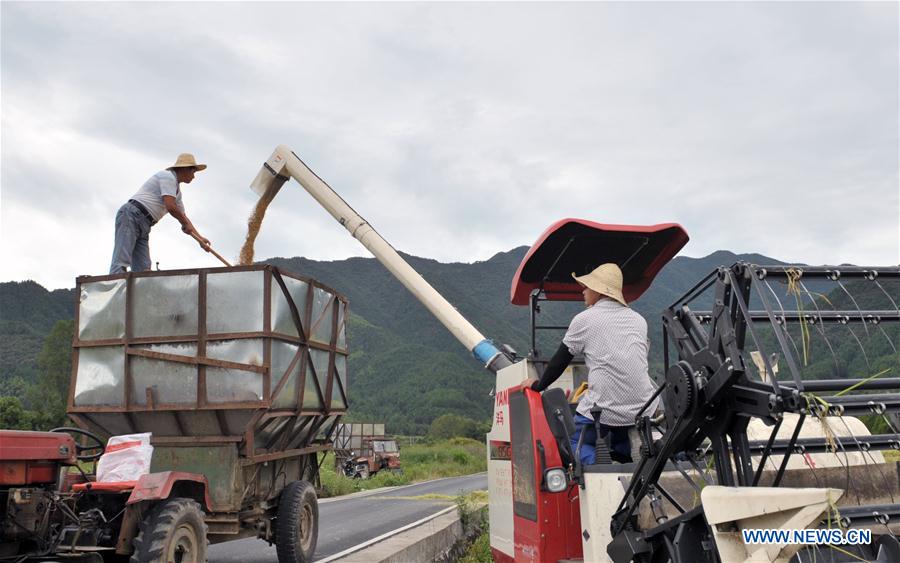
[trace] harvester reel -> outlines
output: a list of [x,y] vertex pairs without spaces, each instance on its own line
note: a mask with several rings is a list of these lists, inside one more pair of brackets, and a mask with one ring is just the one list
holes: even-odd
[[697,391],[691,367],[686,361],[679,361],[668,369],[666,376],[666,390],[665,405],[667,417],[671,426],[678,419],[682,418],[691,411],[695,400]]
[[[895,333],[888,333],[869,319],[900,321],[897,303],[889,291],[874,281],[867,270],[847,266],[841,277],[855,279],[855,284],[831,290],[856,309],[842,310],[818,292],[818,299],[799,280],[801,274],[820,283],[838,278],[829,269],[773,266],[769,270],[739,262],[730,268],[718,268],[663,313],[664,335],[677,351],[677,364],[666,349],[663,397],[667,425],[653,450],[645,448],[611,521],[611,539],[606,550],[614,562],[772,560],[848,562],[858,560],[900,562],[900,542],[888,523],[900,518],[897,496],[881,468],[893,469],[893,464],[862,457],[870,451],[891,449],[898,434],[862,432],[863,439],[857,439],[849,420],[835,419],[842,432],[831,432],[824,417],[887,415],[900,410],[896,392],[900,379],[850,379],[842,372],[834,379],[816,380],[814,369],[805,370],[811,326],[815,321],[821,354],[830,352],[836,366],[843,366],[831,339],[856,340],[869,369],[866,348],[856,331],[839,327],[852,321],[859,322],[867,335],[886,338],[895,352]],[[782,556],[744,549],[723,531],[735,532],[715,511],[731,518],[740,498],[749,508],[747,523],[763,513],[768,518],[785,511],[781,529],[800,527],[818,530],[824,524],[815,513],[830,504],[831,477],[852,491],[841,503],[842,525],[871,529],[870,545],[823,550],[824,543]],[[783,358],[787,378],[765,377],[775,373],[769,361],[759,378],[749,375],[746,359],[754,346],[765,359],[769,348]],[[716,489],[728,491],[717,508],[714,494],[692,508],[675,504],[672,492],[700,490],[703,482],[720,486],[701,490],[705,495]],[[770,504],[772,499],[793,494],[798,500],[809,494],[801,507],[812,515],[809,522]],[[797,310],[785,311],[777,293],[769,285],[769,279],[796,286]],[[678,513],[658,517],[652,503],[661,504],[664,496]],[[863,311],[847,287],[857,288],[873,306]],[[900,281],[899,268],[884,268],[880,277]],[[674,471],[661,481],[669,463],[688,482],[677,485]],[[803,474],[821,460],[819,476],[812,472],[816,487]],[[695,301],[711,303],[711,309],[692,311],[687,305]],[[790,455],[807,453],[822,457],[797,460],[789,467]],[[865,466],[873,466],[881,481],[861,478],[872,472]],[[807,418],[819,421],[821,429],[802,426]],[[802,311],[801,304],[807,297],[812,306]],[[836,461],[822,454],[837,453],[842,452]],[[851,469],[859,486],[851,482]],[[817,325],[831,323],[828,330]],[[836,393],[818,397],[813,393]]]

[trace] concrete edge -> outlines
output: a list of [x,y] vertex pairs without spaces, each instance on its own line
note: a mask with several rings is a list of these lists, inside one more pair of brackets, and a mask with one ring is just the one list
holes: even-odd
[[[372,541],[371,545],[363,545],[360,549],[344,554],[338,554],[324,561],[344,563],[406,563],[410,561],[445,561],[458,546],[461,540],[478,530],[476,526],[469,526],[469,529],[464,529],[456,506],[450,506],[418,522],[385,535]],[[482,511],[486,505],[481,505],[475,508],[476,513]]]

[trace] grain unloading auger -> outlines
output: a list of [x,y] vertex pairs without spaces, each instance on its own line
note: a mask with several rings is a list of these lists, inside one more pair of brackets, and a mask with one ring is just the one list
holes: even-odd
[[[496,377],[493,427],[487,437],[491,548],[495,561],[557,561],[561,560],[675,562],[900,560],[900,544],[894,535],[900,514],[897,462],[886,463],[879,450],[900,450],[900,439],[889,416],[900,411],[900,377],[881,377],[896,369],[896,327],[883,326],[900,318],[900,268],[793,268],[739,263],[716,270],[663,312],[664,374],[659,379],[665,414],[642,413],[631,430],[634,459],[613,464],[603,441],[597,443],[599,464],[582,467],[568,445],[573,426],[565,394],[587,377],[578,362],[543,396],[519,385],[542,364],[534,336],[537,324],[541,301],[578,301],[580,291],[568,273],[583,273],[603,262],[615,262],[623,268],[626,300],[636,300],[688,239],[679,225],[668,224],[642,228],[569,219],[551,225],[527,254],[513,280],[511,302],[532,307],[532,352],[519,360],[510,348],[494,346],[406,264],[386,241],[289,149],[279,145],[251,185],[260,195],[271,198],[292,176],[411,291]],[[797,535],[761,543],[745,542],[742,530],[821,530],[820,545],[801,545]],[[834,531],[848,532],[860,528],[872,532],[866,545],[835,545]],[[877,416],[891,432],[873,435],[854,415]],[[887,366],[871,365],[868,355],[888,347]],[[786,308],[772,286],[787,285],[793,309]],[[808,381],[813,368],[820,368],[824,356],[828,380]],[[775,357],[789,378],[779,380]],[[857,345],[863,354],[848,354],[846,349]],[[850,379],[851,370],[862,372],[864,378]]]
[[289,149],[283,145],[278,147],[260,171],[250,187],[260,196],[271,199],[291,176],[295,179],[355,238],[364,246],[469,350],[493,372],[511,364],[510,353],[500,351],[491,341],[487,339],[413,269],[403,260],[392,246],[386,241],[332,189],[314,173]]

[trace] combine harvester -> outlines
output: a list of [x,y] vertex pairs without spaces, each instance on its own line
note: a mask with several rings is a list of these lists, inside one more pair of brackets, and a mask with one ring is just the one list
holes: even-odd
[[[624,272],[626,300],[638,299],[661,269],[687,241],[687,234],[675,223],[642,228],[569,219],[558,222],[544,233],[523,261],[512,283],[511,302],[532,307],[532,351],[525,359],[485,338],[399,256],[379,234],[287,147],[278,146],[251,185],[260,196],[271,198],[292,176],[438,318],[496,377],[494,419],[488,442],[491,548],[496,561],[732,562],[739,561],[900,561],[898,462],[886,463],[880,450],[900,450],[900,438],[889,416],[900,411],[898,365],[873,373],[866,350],[871,346],[896,354],[897,332],[882,325],[900,320],[900,268],[762,266],[744,263],[718,267],[662,313],[664,372],[656,375],[665,408],[664,417],[645,411],[632,428],[632,460],[613,464],[603,440],[596,445],[600,464],[582,467],[568,442],[574,427],[566,395],[584,379],[584,368],[577,365],[543,396],[520,385],[526,376],[538,374],[542,363],[534,335],[542,326],[536,324],[541,301],[578,301],[581,292],[569,272],[585,273],[603,262],[617,262]],[[743,530],[785,530],[791,537],[772,536],[769,543],[744,542]],[[830,379],[810,380],[810,359],[825,357]],[[851,348],[864,378],[850,379],[841,360]],[[871,434],[856,416],[875,417],[891,433]],[[800,543],[806,530],[819,530],[818,545]],[[844,538],[862,540],[861,545],[835,544]]]

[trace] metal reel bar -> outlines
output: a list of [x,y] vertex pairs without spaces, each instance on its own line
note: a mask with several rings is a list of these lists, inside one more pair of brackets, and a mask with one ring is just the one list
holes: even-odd
[[[875,311],[865,311],[862,315],[857,311],[848,311],[843,310],[839,311],[806,312],[790,311],[774,313],[774,318],[779,325],[788,322],[803,322],[809,324],[822,323],[829,324],[834,323],[838,324],[865,323],[875,325],[885,322],[900,322],[900,311],[881,310]],[[713,320],[712,313],[708,311],[693,312],[694,317],[702,324],[708,324]],[[755,310],[749,312],[749,319],[753,321],[769,321],[768,312]]]
[[[796,454],[834,453],[842,450],[859,452],[870,451],[895,450],[900,451],[900,434],[883,434],[877,435],[856,437],[840,436],[835,436],[831,442],[823,437],[798,438],[792,446],[789,439],[778,439],[772,442],[769,453],[773,455],[783,455],[789,451]],[[747,444],[753,455],[759,455],[764,454],[768,441],[751,441]],[[832,442],[837,447],[832,447]]]
[[838,267],[825,266],[821,267],[774,265],[748,265],[757,279],[785,279],[798,276],[805,278],[824,279],[835,281],[839,279],[864,279],[872,281],[879,279],[900,279],[900,268],[879,268],[846,266]]

